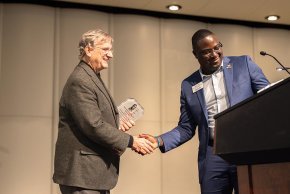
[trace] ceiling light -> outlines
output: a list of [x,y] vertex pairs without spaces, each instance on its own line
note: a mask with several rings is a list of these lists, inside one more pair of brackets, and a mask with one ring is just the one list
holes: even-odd
[[277,15],[268,15],[270,16],[266,16],[265,19],[267,19],[269,21],[275,21],[279,19],[281,17]]
[[182,7],[180,5],[174,4],[170,4],[172,5],[168,5],[167,8],[168,9],[172,11],[177,11],[181,9]]

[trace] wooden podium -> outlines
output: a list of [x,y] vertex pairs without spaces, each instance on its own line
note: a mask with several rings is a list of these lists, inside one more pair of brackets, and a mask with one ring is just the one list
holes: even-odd
[[230,163],[237,165],[238,172],[239,194],[290,194],[290,78],[286,79],[255,95],[250,98],[243,101],[215,116],[215,135],[214,152],[221,157]]

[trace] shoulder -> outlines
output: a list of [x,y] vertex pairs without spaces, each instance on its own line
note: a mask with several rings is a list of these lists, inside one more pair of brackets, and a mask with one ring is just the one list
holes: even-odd
[[202,81],[201,76],[199,72],[199,70],[196,71],[187,77],[182,81],[181,86],[181,87],[183,91],[185,88],[185,90],[189,88],[189,89],[194,85],[195,85],[201,82]]
[[235,67],[239,69],[239,68],[243,68],[243,67],[245,68],[251,66],[257,66],[256,64],[249,55],[243,55],[239,56],[225,56],[223,60],[223,62],[224,66],[228,66],[230,63],[230,65]]
[[81,83],[91,81],[92,77],[96,77],[96,75],[92,69],[89,66],[82,62],[80,62],[75,68],[71,74],[70,75],[67,82],[70,83],[70,82],[74,82]]
[[79,91],[84,91],[89,90],[94,91],[94,84],[92,76],[94,75],[87,74],[89,73],[83,68],[79,65],[77,65],[73,71],[69,76],[67,80],[63,89],[63,94],[66,93],[68,94]]
[[235,61],[240,61],[249,60],[252,58],[248,55],[241,55],[239,56],[224,56],[223,60],[226,61],[230,61],[228,62]]
[[183,80],[183,82],[194,82],[200,79],[201,79],[201,77],[199,71],[200,70],[198,70],[194,72]]

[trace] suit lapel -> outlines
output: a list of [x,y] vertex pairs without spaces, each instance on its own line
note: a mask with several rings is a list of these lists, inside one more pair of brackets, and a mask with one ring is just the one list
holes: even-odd
[[80,62],[80,67],[82,67],[87,73],[91,78],[95,84],[104,95],[107,99],[110,105],[117,125],[117,127],[119,122],[117,117],[118,111],[116,105],[115,105],[111,96],[105,85],[100,77],[93,71],[91,67],[84,62]]
[[[230,63],[230,59],[228,57],[224,57],[223,60],[223,71],[225,80],[226,88],[227,91],[230,104],[231,104],[232,92],[233,74],[233,64]],[[205,99],[204,94],[204,90],[202,89],[198,91],[197,90],[196,94],[203,111],[205,118],[208,119],[208,114],[207,112]],[[192,86],[193,86],[203,81],[200,74],[199,71],[196,71],[192,76]]]
[[[205,99],[204,95],[204,91],[205,90],[201,89],[196,92],[196,93],[200,106],[202,107],[203,113],[206,119],[208,119],[208,112],[207,114]],[[198,72],[200,71],[197,71],[193,74],[192,81],[192,86],[193,86],[203,81],[202,80],[200,73]]]
[[231,105],[232,93],[233,76],[233,69],[234,67],[232,63],[230,63],[230,59],[228,57],[224,57],[223,62],[223,69],[225,81],[227,91],[228,95],[229,102]]

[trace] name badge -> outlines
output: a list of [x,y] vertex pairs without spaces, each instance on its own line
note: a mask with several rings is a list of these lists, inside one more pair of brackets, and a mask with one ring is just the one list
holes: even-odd
[[192,87],[192,92],[194,93],[198,91],[203,88],[203,84],[204,83],[200,82],[199,83],[193,86]]

